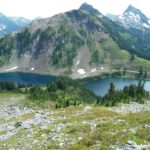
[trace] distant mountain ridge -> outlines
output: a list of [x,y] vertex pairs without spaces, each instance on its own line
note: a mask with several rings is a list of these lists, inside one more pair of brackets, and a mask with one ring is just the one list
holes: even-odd
[[116,20],[118,16],[110,13],[107,13],[106,16],[107,17],[113,21],[117,21]]
[[5,15],[4,14],[0,13],[0,36],[6,35],[7,34],[12,33],[12,32],[17,30],[30,23],[31,21],[25,18],[21,17],[8,17]]
[[0,35],[4,35],[12,32],[13,31],[17,30],[19,27],[18,25],[11,21],[8,17],[1,13],[0,14]]
[[28,19],[23,17],[9,17],[9,19],[15,23],[17,25],[21,27],[23,27],[30,23],[32,21]]

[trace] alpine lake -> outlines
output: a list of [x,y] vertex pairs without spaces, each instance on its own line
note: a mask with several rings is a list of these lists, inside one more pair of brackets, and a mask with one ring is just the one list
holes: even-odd
[[[124,88],[124,86],[127,86],[131,84],[138,84],[139,80],[137,79],[133,79],[117,77],[104,77],[94,80],[89,80],[85,82],[84,83],[83,85],[93,91],[96,95],[100,96],[104,96],[107,92],[110,84],[112,82],[114,83],[117,90],[120,90]],[[55,80],[57,77],[49,75],[45,75],[29,73],[13,72],[9,72],[5,73],[0,73],[0,81],[10,81],[14,82],[18,84],[18,83],[28,85],[26,84],[39,85],[46,85],[51,82]],[[150,93],[150,81],[146,80],[143,82],[145,82],[144,86],[145,90],[149,91]]]

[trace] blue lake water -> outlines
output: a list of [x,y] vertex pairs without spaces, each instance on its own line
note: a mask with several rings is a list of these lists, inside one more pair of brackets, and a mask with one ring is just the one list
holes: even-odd
[[56,79],[56,77],[48,75],[33,74],[29,73],[12,72],[11,72],[9,73],[0,73],[0,81],[12,81],[16,83],[26,84],[39,85],[44,85],[49,83],[50,82],[51,82]]
[[[140,80],[132,79],[127,79],[119,77],[104,77],[106,78],[102,78],[97,80],[92,81],[92,80],[85,83],[85,86],[93,91],[94,91],[95,94],[100,96],[104,96],[107,92],[109,88],[111,82],[113,82],[114,83],[117,90],[121,90],[125,87],[123,86],[127,86],[131,84],[135,84],[137,85],[139,81]],[[149,91],[150,93],[150,81],[145,81],[145,85],[144,86],[145,90]]]
[[[90,80],[85,83],[84,86],[92,90],[97,95],[104,96],[107,92],[110,84],[112,81],[115,85],[116,89],[120,90],[124,88],[124,86],[126,86],[132,84],[138,84],[138,80],[134,79],[126,79],[119,77],[105,77],[100,79],[94,80]],[[37,74],[25,73],[15,72],[12,72],[8,73],[0,73],[0,81],[12,81],[18,83],[24,84],[41,85],[45,85],[55,80],[56,78],[56,77],[49,75],[43,75]],[[150,81],[145,81],[145,89],[150,92]]]

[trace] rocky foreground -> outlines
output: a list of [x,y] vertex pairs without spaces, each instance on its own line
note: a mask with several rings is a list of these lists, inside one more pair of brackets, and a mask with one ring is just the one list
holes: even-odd
[[108,108],[89,106],[82,106],[70,107],[62,109],[55,110],[27,107],[21,102],[24,101],[24,97],[21,95],[7,94],[9,95],[0,94],[0,149],[19,150],[42,149],[62,149],[77,150],[81,149],[88,150],[100,149],[125,150],[150,150],[150,118],[149,120],[150,112],[150,102],[146,102],[145,104],[141,105],[142,104],[133,103],[112,108]]

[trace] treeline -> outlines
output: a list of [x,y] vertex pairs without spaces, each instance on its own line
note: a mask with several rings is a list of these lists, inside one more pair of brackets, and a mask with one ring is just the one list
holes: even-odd
[[30,94],[30,98],[33,100],[41,101],[45,101],[50,100],[56,102],[56,108],[62,107],[66,107],[70,105],[76,105],[88,103],[89,104],[93,104],[107,106],[115,106],[120,103],[129,103],[130,101],[134,101],[140,103],[144,103],[144,98],[146,98],[149,96],[149,92],[145,91],[144,86],[144,82],[140,81],[137,85],[132,84],[129,86],[125,86],[123,90],[118,91],[113,83],[110,84],[110,87],[107,94],[103,97],[96,96],[93,92],[88,89],[82,86],[80,81],[73,80],[69,78],[65,77],[60,77],[55,81],[49,84],[45,88],[39,87],[41,86],[32,87],[29,92]]
[[14,82],[6,81],[0,81],[0,91],[12,91],[17,89],[18,87]]
[[51,101],[54,102],[56,108],[65,107],[72,105],[89,104],[102,105],[107,107],[110,106],[115,106],[120,103],[129,103],[130,101],[134,101],[140,103],[144,103],[144,98],[148,98],[149,96],[149,92],[145,91],[144,86],[144,82],[140,82],[136,85],[132,84],[129,86],[125,86],[123,90],[118,91],[113,83],[111,83],[108,91],[106,95],[102,97],[98,96],[96,96],[93,92],[86,88],[82,85],[80,80],[73,80],[67,77],[61,76],[51,83],[45,86],[38,86],[15,84],[12,82],[4,81],[0,81],[0,91],[14,91],[18,93],[22,93],[26,94],[29,98],[31,100],[35,102],[39,102],[43,103],[47,101]]
[[29,98],[35,101],[45,101],[49,100],[55,102],[56,104],[56,108],[65,107],[69,106],[70,105],[77,105],[85,103],[92,103],[97,101],[98,100],[98,96],[97,96],[91,91],[82,86],[79,81],[73,80],[67,77],[60,77],[53,82],[47,85],[45,88],[38,86],[31,87],[29,91]]
[[144,82],[139,81],[138,85],[132,84],[129,86],[125,86],[123,90],[118,91],[115,89],[115,85],[112,83],[110,83],[110,87],[107,94],[103,97],[102,97],[98,103],[105,106],[115,106],[119,103],[129,103],[130,101],[134,101],[140,103],[144,103],[144,102],[143,98],[147,98],[149,96],[149,92],[145,91],[144,86]]
[[12,82],[14,81],[0,81],[0,92],[11,91],[18,93],[21,93],[19,92],[24,93],[28,93],[30,88],[33,86],[30,84],[26,85],[18,83],[19,84]]

